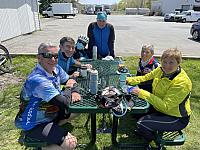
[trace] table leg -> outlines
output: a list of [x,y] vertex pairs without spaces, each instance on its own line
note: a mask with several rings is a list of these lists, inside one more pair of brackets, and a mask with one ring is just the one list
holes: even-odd
[[112,139],[112,143],[113,145],[117,145],[117,139],[116,141],[117,135],[118,121],[118,117],[117,117],[113,115],[113,119],[112,130],[112,135],[111,133]]
[[89,143],[94,144],[95,144],[96,140],[96,113],[91,113],[91,142]]

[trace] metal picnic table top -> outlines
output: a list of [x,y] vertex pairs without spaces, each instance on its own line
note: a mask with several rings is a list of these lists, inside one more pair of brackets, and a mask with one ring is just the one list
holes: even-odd
[[[81,77],[77,79],[77,83],[78,83],[81,89],[81,93],[82,99],[81,101],[75,103],[71,103],[68,108],[68,111],[72,113],[90,113],[91,117],[91,131],[92,139],[90,143],[95,143],[96,141],[96,113],[109,113],[111,109],[105,108],[103,108],[98,105],[97,100],[94,95],[91,95],[88,89],[88,78],[85,78]],[[120,88],[119,83],[119,75],[121,74],[117,74],[118,66],[119,62],[117,61],[116,61],[94,60],[96,61],[91,60],[93,61],[87,61],[83,63],[87,63],[92,64],[93,67],[98,70],[99,75],[99,79],[98,83],[99,90],[101,90],[108,86],[112,85],[116,87],[116,88]],[[132,99],[134,103],[134,105],[130,111],[128,112],[135,114],[140,114],[145,113],[148,111],[150,104],[144,100],[141,99],[136,96],[132,95]],[[116,143],[117,126],[119,125],[115,123],[118,122],[118,118],[114,116],[113,121],[113,128],[115,128],[116,129],[112,129],[112,143]]]

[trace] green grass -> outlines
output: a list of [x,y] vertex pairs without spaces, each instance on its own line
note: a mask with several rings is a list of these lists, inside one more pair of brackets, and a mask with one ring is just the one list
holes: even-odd
[[[26,148],[20,145],[19,145],[17,141],[19,136],[20,130],[16,129],[14,125],[14,120],[15,116],[18,111],[19,99],[19,93],[21,89],[22,83],[14,85],[10,84],[2,91],[0,91],[0,149],[5,150],[11,150],[15,149],[18,150],[22,150]],[[200,81],[199,75],[200,73],[200,60],[183,59],[182,68],[187,72],[193,84],[193,88],[191,98],[191,103],[193,112],[191,116],[191,121],[187,128],[184,131],[186,135],[186,141],[184,145],[180,147],[167,147],[166,150],[200,150],[200,142],[199,138],[200,132],[200,125],[198,122],[200,119],[200,93],[199,95],[200,87],[199,83]],[[143,142],[143,139],[134,135],[133,130],[135,126],[135,120],[131,116],[127,116],[124,120],[120,120],[119,123],[118,140],[121,142]],[[67,126],[71,131],[78,139],[79,143],[88,143],[90,139],[90,122],[87,128],[83,126],[87,118],[87,114],[81,114],[79,117],[72,121],[72,123]],[[26,78],[27,76],[35,65],[36,61],[35,57],[15,57],[14,60],[15,75]],[[97,134],[97,141],[95,146],[86,148],[89,150],[100,150],[104,147],[108,150],[111,143],[111,134]],[[131,71],[131,73],[135,74],[138,63],[138,57],[127,57],[124,59],[126,65]],[[99,113],[97,116],[97,127],[101,127],[102,116]],[[111,126],[110,119],[111,119],[107,114],[107,126]]]

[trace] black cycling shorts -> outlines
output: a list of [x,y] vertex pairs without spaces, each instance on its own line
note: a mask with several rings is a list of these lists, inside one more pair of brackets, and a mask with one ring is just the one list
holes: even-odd
[[60,145],[62,144],[65,137],[68,133],[68,131],[67,130],[62,128],[55,123],[53,122],[49,122],[51,123],[46,123],[38,125],[32,129],[27,131],[25,131],[25,133],[28,137],[40,140],[41,141],[47,142],[49,144],[55,144]]

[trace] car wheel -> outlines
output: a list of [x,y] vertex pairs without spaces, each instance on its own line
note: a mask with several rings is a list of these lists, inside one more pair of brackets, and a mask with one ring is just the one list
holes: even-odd
[[194,40],[198,40],[199,38],[199,32],[196,30],[195,30],[192,35],[192,36]]
[[172,17],[169,19],[171,23],[172,22],[174,21],[174,17]]
[[49,18],[49,17],[46,13],[44,16],[45,18]]
[[186,21],[186,19],[183,19],[182,22],[185,23]]

